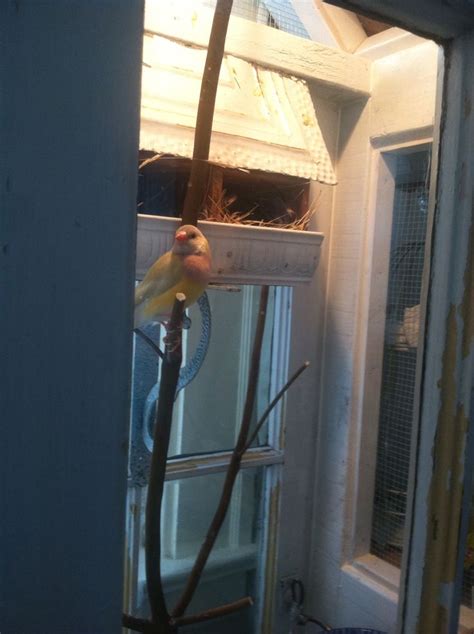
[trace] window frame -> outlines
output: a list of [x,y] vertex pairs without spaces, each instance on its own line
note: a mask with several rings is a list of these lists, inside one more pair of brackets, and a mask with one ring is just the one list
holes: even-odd
[[[261,512],[265,519],[262,534],[262,543],[255,546],[260,548],[261,565],[257,568],[257,592],[256,603],[258,631],[271,631],[267,616],[271,614],[270,604],[273,599],[266,586],[273,587],[276,551],[274,545],[277,538],[279,501],[278,492],[281,482],[284,453],[283,436],[285,405],[284,399],[278,403],[269,415],[266,425],[268,430],[267,444],[250,448],[244,455],[241,462],[241,469],[264,468]],[[124,606],[131,613],[137,613],[147,605],[145,571],[140,564],[143,532],[142,511],[146,502],[145,489],[133,486],[129,479],[127,508]],[[269,400],[271,401],[287,380],[290,342],[292,288],[287,286],[276,287],[273,309],[273,331],[271,335],[271,353],[272,357]],[[226,472],[231,460],[232,450],[216,452],[200,452],[187,457],[170,457],[167,462],[165,481],[175,481]],[[246,383],[253,334],[243,319],[241,336],[244,340],[245,358],[240,360],[242,381]],[[242,384],[239,390],[237,413],[242,409],[246,392]],[[184,581],[190,569],[185,568],[172,575],[175,584],[177,578]],[[205,579],[212,578],[213,568],[223,564],[211,562],[206,567]],[[249,301],[244,299],[242,310],[249,310]],[[234,563],[240,558],[239,553],[231,552]],[[162,576],[166,591],[166,575]],[[236,434],[240,424],[237,420]],[[242,558],[248,557],[242,551]]]
[[[395,182],[395,164],[397,156],[430,148],[433,139],[415,135],[411,140],[404,143],[373,148],[371,161],[373,166],[370,189],[367,247],[364,257],[368,271],[367,291],[359,305],[362,313],[361,320],[365,327],[361,329],[359,344],[363,360],[361,367],[361,405],[358,417],[358,426],[360,430],[360,452],[358,470],[358,487],[356,496],[353,539],[348,549],[351,561],[360,569],[368,572],[393,588],[398,586],[400,574],[398,568],[385,561],[387,566],[375,561],[370,549],[377,454],[378,426],[382,381],[383,346],[385,337],[386,311],[390,258],[390,250],[393,222]],[[425,256],[425,270],[423,275],[421,301],[423,315],[426,298],[427,261]],[[419,340],[423,339],[424,323],[420,321]],[[421,358],[418,352],[417,359],[418,377]],[[428,222],[426,240],[427,247],[429,243],[429,226]],[[417,379],[414,391],[419,390],[419,383]]]

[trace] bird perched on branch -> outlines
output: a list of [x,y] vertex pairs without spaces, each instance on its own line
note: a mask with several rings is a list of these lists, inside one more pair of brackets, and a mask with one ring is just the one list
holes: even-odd
[[150,267],[143,280],[135,289],[135,329],[147,322],[165,322],[169,319],[175,299],[176,293],[183,293],[186,297],[186,307],[196,302],[207,286],[210,278],[211,258],[210,248],[207,240],[199,229],[191,225],[185,225],[178,228],[172,249],[164,254]]

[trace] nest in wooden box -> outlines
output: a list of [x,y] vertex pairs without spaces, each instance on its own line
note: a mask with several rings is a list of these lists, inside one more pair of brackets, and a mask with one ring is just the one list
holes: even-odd
[[[309,204],[309,184],[307,180],[291,176],[253,170],[230,168],[213,164],[210,167],[207,202],[199,218],[204,220],[230,224],[235,224],[305,231],[316,209],[315,203]],[[161,155],[140,151],[139,208],[140,213],[179,217],[179,211],[183,206],[188,184],[191,163],[190,159],[168,155]]]
[[[300,216],[290,207],[281,210],[281,214],[271,217],[261,217],[261,211],[257,205],[248,211],[243,212],[234,209],[238,204],[237,196],[226,196],[225,191],[218,201],[211,200],[203,210],[199,217],[203,220],[231,224],[236,224],[260,227],[270,227],[291,230],[306,230],[316,210],[315,204],[311,205],[309,209]],[[268,209],[263,209],[264,213],[268,216]]]

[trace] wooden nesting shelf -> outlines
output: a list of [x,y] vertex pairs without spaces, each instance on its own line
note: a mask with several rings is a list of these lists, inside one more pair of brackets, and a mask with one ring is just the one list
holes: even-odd
[[[212,282],[234,284],[261,284],[290,286],[310,282],[319,262],[321,245],[324,237],[322,233],[307,231],[301,231],[202,221],[198,225],[209,241],[213,256]],[[142,279],[149,267],[158,257],[171,248],[175,231],[180,224],[180,219],[158,216],[138,215],[136,278]]]

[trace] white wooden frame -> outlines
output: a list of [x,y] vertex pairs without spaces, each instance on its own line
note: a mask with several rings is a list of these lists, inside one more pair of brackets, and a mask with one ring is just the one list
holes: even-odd
[[[305,78],[317,85],[319,93],[339,101],[368,97],[370,92],[370,62],[362,57],[356,57],[340,50],[321,45],[263,25],[234,17],[230,21],[225,46],[226,53],[269,68],[275,68],[282,72]],[[202,48],[207,48],[212,20],[212,12],[203,8],[196,12],[190,0],[169,0],[166,15],[153,9],[161,0],[148,0],[145,9],[145,33],[161,35],[166,38]]]
[[[370,549],[356,539],[358,528],[367,535],[370,522],[357,516],[358,496],[368,484],[362,476],[367,475],[370,484],[373,477],[374,458],[367,466],[361,426],[367,326],[370,292],[371,261],[374,224],[374,202],[377,180],[376,160],[381,152],[429,141],[432,133],[437,66],[437,49],[432,43],[423,43],[398,55],[376,61],[373,68],[374,92],[370,104],[346,104],[341,111],[338,171],[339,185],[336,192],[332,223],[326,237],[329,253],[328,289],[326,296],[326,323],[322,325],[326,350],[322,356],[322,405],[316,415],[318,428],[313,520],[307,529],[314,534],[308,550],[312,558],[303,574],[309,589],[307,611],[334,625],[366,626],[390,632],[396,622],[398,573],[392,566],[370,555],[359,556]],[[328,266],[323,258],[320,266]]]
[[[470,502],[462,497],[459,490],[472,481],[474,463],[469,441],[473,423],[474,349],[472,336],[474,289],[473,285],[474,177],[474,157],[472,141],[474,130],[474,111],[470,106],[474,100],[473,76],[474,72],[474,30],[458,37],[447,49],[448,60],[442,106],[437,110],[440,129],[438,163],[434,163],[432,185],[437,197],[432,196],[434,217],[431,274],[428,302],[428,313],[421,398],[419,403],[418,434],[419,450],[412,463],[413,481],[411,526],[403,585],[404,594],[400,607],[399,632],[431,628],[452,634],[457,631],[459,618],[459,587],[467,529],[459,530],[464,509]],[[451,470],[453,474],[448,485],[439,484]],[[440,538],[433,531],[433,522],[439,523]]]
[[[370,545],[378,434],[372,423],[378,419],[380,403],[384,338],[386,322],[385,314],[388,285],[389,261],[395,186],[395,173],[397,156],[428,148],[432,140],[414,137],[413,142],[373,149],[371,162],[372,166],[371,200],[367,222],[367,250],[364,255],[365,268],[370,269],[368,287],[362,296],[360,310],[365,329],[360,332],[358,345],[361,349],[360,357],[363,361],[360,371],[363,394],[359,415],[358,432],[359,451],[356,501],[354,507],[355,514],[351,542],[346,549],[349,559],[368,572],[374,559],[370,554]],[[376,577],[383,568],[382,582],[387,582],[389,568],[393,568],[389,585],[393,587],[398,583],[399,571],[388,564],[376,562],[372,575]],[[384,214],[376,213],[383,208]]]

